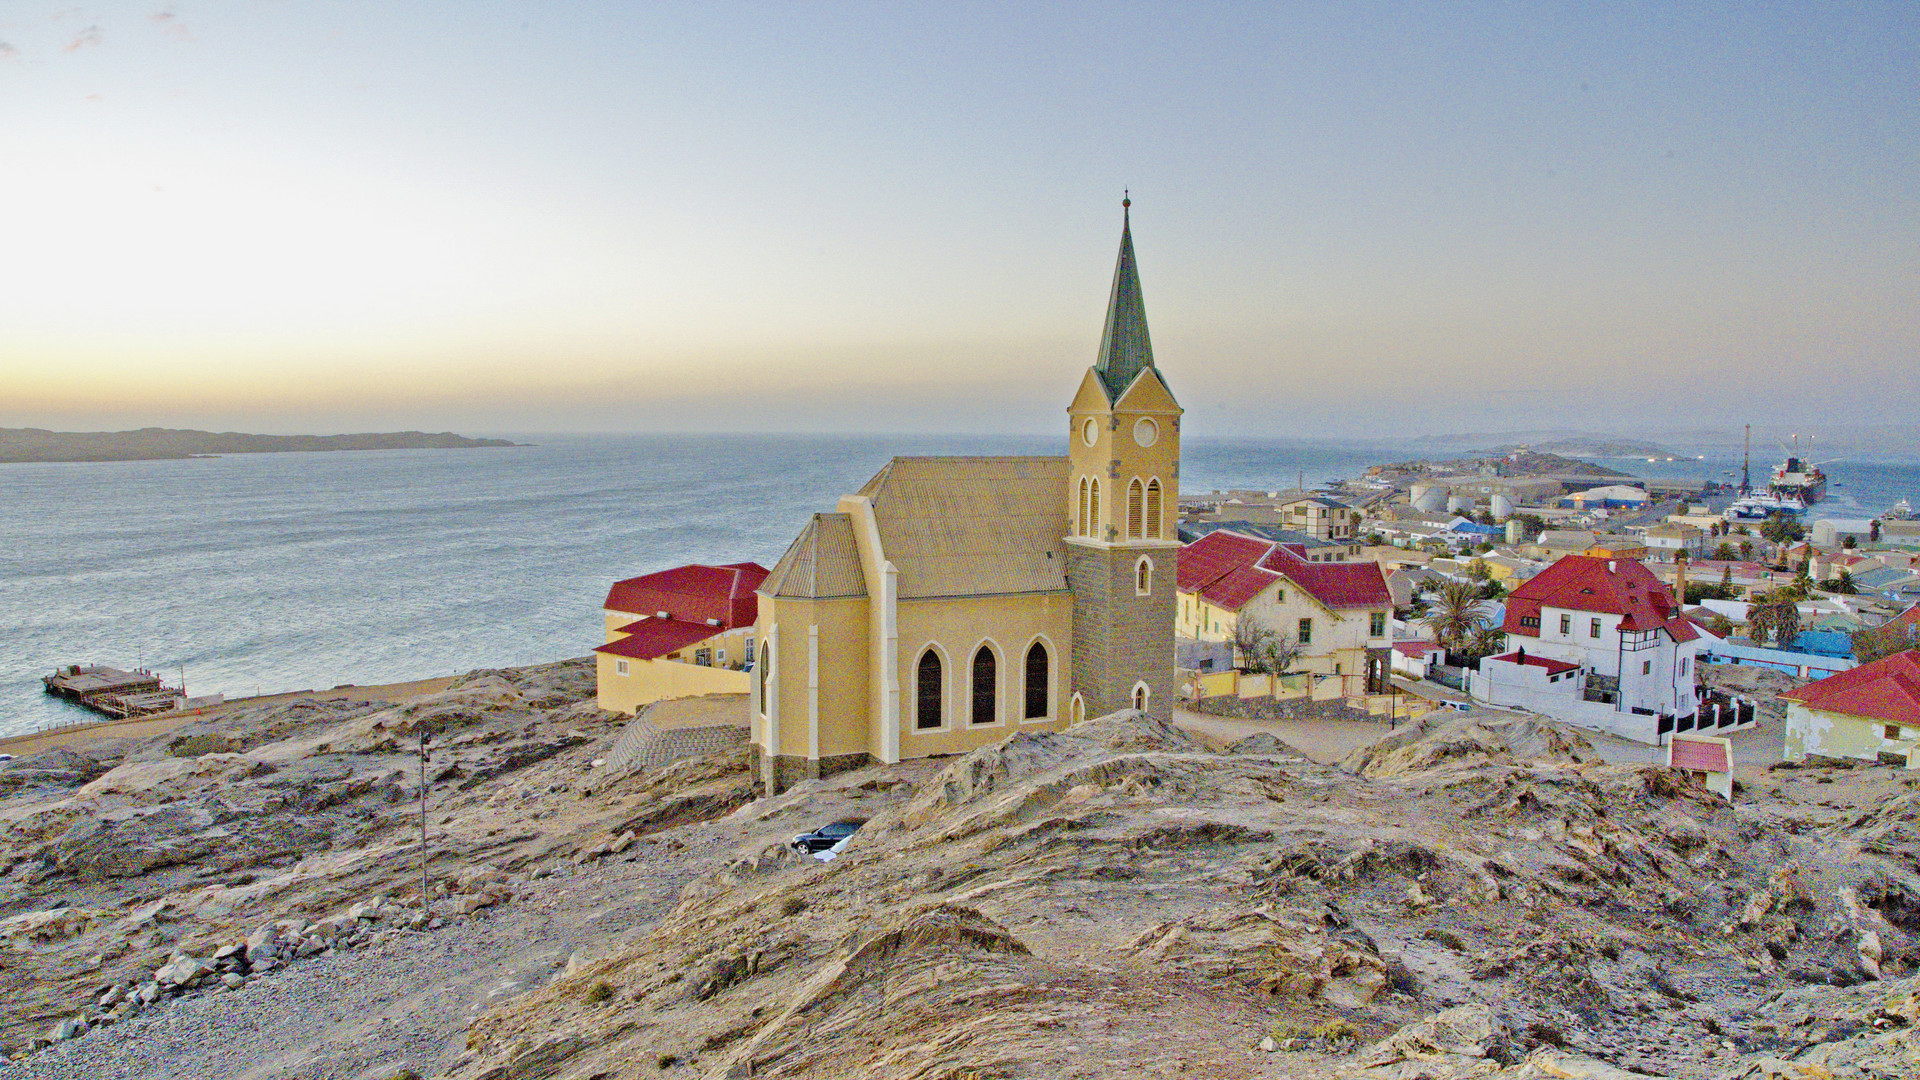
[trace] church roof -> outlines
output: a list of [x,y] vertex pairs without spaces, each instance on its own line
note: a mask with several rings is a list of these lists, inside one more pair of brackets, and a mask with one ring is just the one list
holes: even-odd
[[1098,358],[1095,365],[1110,404],[1116,402],[1143,369],[1155,367],[1130,232],[1130,211],[1123,208],[1123,231]]
[[837,598],[866,596],[867,589],[854,537],[851,516],[844,513],[822,513],[814,515],[762,584],[761,592],[777,597]]
[[896,457],[857,492],[871,501],[884,552],[898,570],[898,596],[902,599],[1065,591],[1067,457],[968,457]]

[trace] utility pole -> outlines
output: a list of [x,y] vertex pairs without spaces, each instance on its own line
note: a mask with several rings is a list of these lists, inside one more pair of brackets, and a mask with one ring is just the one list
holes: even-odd
[[424,724],[420,730],[419,749],[420,802],[420,831],[421,843],[420,864],[422,888],[422,914],[428,914],[430,910],[427,843],[428,835],[428,780],[429,734]]

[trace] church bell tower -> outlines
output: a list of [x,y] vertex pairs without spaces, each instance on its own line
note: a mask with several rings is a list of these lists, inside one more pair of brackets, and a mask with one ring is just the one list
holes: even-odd
[[1137,707],[1157,718],[1170,721],[1177,690],[1174,672],[1180,421],[1182,411],[1154,363],[1130,231],[1130,201],[1123,199],[1123,229],[1099,354],[1069,408],[1069,451],[1067,577],[1074,599],[1072,717],[1075,721]]

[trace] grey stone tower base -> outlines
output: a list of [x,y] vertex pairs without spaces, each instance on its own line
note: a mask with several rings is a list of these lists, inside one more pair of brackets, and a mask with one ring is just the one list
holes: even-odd
[[[1174,669],[1174,635],[1178,544],[1161,547],[1097,547],[1069,541],[1067,547],[1067,577],[1075,602],[1072,645],[1074,691],[1084,699],[1087,719],[1133,707],[1134,685],[1143,681],[1149,689],[1148,715],[1170,722],[1178,689]],[[1136,566],[1142,555],[1153,561],[1149,595],[1137,595]]]

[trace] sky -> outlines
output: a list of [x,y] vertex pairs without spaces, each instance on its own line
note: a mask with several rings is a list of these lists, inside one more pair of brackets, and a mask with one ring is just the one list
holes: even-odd
[[1097,348],[1119,234],[1122,191],[1131,192],[1134,236],[1157,360],[1199,435],[1362,437],[1554,427],[1623,431],[1805,416],[1806,425],[1910,423],[1920,403],[1920,5],[1886,4],[821,4],[217,2],[82,4],[0,0],[0,425],[82,430],[160,425],[287,433],[412,428],[481,434],[576,431],[1052,431]]

